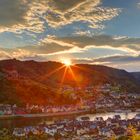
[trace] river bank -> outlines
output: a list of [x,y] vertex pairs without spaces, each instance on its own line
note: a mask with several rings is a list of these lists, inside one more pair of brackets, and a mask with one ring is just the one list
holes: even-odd
[[88,113],[90,113],[90,110],[80,110],[82,111],[77,111],[65,112],[61,112],[51,113],[47,113],[33,114],[27,114],[13,115],[2,115],[0,116],[0,120],[12,119],[19,118],[36,118],[51,117],[63,116],[76,115],[80,115]]

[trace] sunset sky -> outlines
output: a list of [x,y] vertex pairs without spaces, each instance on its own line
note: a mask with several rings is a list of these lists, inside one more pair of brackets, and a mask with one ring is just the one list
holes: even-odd
[[105,65],[117,68],[124,69],[128,71],[140,71],[140,0],[0,0],[0,60],[14,58],[22,60],[27,60],[46,61],[50,60],[55,61],[59,61],[62,59],[71,59],[75,63],[84,63]]

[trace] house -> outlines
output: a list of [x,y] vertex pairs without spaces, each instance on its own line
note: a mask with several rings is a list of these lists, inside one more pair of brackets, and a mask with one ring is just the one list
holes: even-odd
[[131,104],[127,101],[123,100],[124,105],[125,107],[129,107]]
[[135,118],[136,120],[140,120],[140,114],[136,114]]
[[140,94],[136,93],[130,93],[129,92],[128,97],[136,98],[134,99],[140,98]]
[[117,120],[121,120],[121,116],[119,115],[115,115],[113,118]]
[[126,135],[126,130],[124,128],[120,127],[116,128],[114,128],[113,131],[116,137],[117,138],[121,137],[125,135]]
[[109,126],[118,127],[119,125],[119,120],[112,118],[114,119],[108,118],[106,121],[106,125]]
[[96,109],[103,108],[105,107],[105,104],[101,103],[96,103],[95,106]]
[[50,134],[48,135],[54,136],[55,134],[56,132],[57,134],[57,128],[55,127],[51,127],[49,128],[45,128],[45,133]]
[[76,131],[77,135],[81,135],[86,134],[89,130],[89,129],[84,127],[81,127],[77,128],[77,133]]
[[95,129],[90,129],[88,132],[88,134],[94,136],[98,136],[99,135],[99,131],[96,127]]
[[100,128],[99,135],[104,136],[109,138],[114,135],[114,132],[110,129],[112,128],[106,127],[101,129]]
[[4,110],[4,115],[12,115],[13,112],[12,112],[11,108],[8,108]]
[[113,92],[110,94],[113,98],[118,99],[120,98],[120,94],[116,92]]
[[83,117],[82,118],[81,116],[80,121],[90,121],[90,118],[87,116]]
[[26,135],[24,129],[20,128],[15,128],[13,132],[13,136],[20,137],[24,137]]
[[99,121],[100,122],[104,121],[103,117],[97,117],[96,116],[95,121]]

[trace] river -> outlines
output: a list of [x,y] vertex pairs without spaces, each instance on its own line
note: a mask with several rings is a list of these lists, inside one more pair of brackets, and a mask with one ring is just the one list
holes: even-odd
[[136,112],[122,113],[117,113],[113,112],[111,113],[100,113],[92,114],[78,115],[62,116],[52,117],[36,118],[18,118],[17,120],[17,118],[5,120],[0,120],[0,128],[5,128],[12,129],[16,127],[34,126],[45,123],[50,123],[55,121],[56,120],[70,119],[74,119],[76,118],[78,119],[83,116],[87,116],[89,117],[91,121],[95,121],[93,120],[97,117],[103,117],[105,121],[108,117],[112,117],[111,118],[115,115],[120,115],[122,119],[131,119],[135,117],[135,115],[140,113],[140,112]]

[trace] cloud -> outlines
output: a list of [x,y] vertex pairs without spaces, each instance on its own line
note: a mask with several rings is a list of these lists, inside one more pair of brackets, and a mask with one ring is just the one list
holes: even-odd
[[31,56],[29,57],[35,56],[35,54],[30,52],[31,51],[29,51],[22,49],[8,49],[0,48],[0,60],[7,59],[17,58],[18,59],[24,59],[26,57]]
[[69,44],[72,46],[73,45],[80,48],[86,48],[84,49],[88,48],[87,49],[91,47],[101,47],[106,48],[106,47],[108,48],[109,47],[113,49],[113,48],[115,49],[119,49],[126,52],[135,54],[139,54],[140,52],[140,39],[138,38],[121,37],[112,36],[104,35],[93,36],[89,36],[81,35],[83,36],[75,35],[77,36],[61,37],[56,37],[55,40],[60,41],[64,43]]
[[78,64],[90,64],[99,65],[103,65],[116,68],[121,69],[125,69],[129,71],[140,71],[140,55],[136,56],[130,55],[124,55],[116,54],[114,55],[106,56],[98,58],[76,58],[72,59],[73,63]]
[[[37,60],[37,59],[39,60],[43,60],[43,58],[46,60],[46,56],[45,55],[53,54],[57,53],[56,54],[60,52],[67,51],[73,49],[75,46],[68,43],[63,43],[65,42],[55,40],[55,36],[48,36],[48,37],[41,40],[40,41],[39,43],[33,46],[28,46],[13,48],[7,48],[1,47],[0,50],[0,59],[7,59],[12,58],[23,59],[27,58],[25,59],[32,59],[30,58]],[[44,55],[45,57],[41,57]]]
[[140,55],[136,56],[130,55],[116,55],[112,56],[109,56],[101,58],[96,59],[91,62],[105,65],[112,67],[118,68],[125,69],[129,71],[137,71],[139,70],[140,72]]
[[13,0],[15,1],[7,0],[1,0],[0,3],[0,32],[6,32],[4,31],[11,32],[22,33],[23,31],[27,31],[32,32],[39,33],[43,32],[44,28],[44,22],[40,19],[43,13],[41,13],[46,11],[43,11],[44,7],[45,6],[41,3],[37,3],[39,2],[36,0],[35,1],[31,0]]
[[[128,68],[128,65],[132,65],[132,63],[140,63],[140,39],[138,38],[133,38],[117,36],[111,36],[103,35],[93,36],[78,35],[74,36],[64,37],[48,36],[43,39],[37,44],[33,46],[27,46],[19,48],[14,48],[8,49],[4,48],[0,48],[0,59],[4,59],[15,58],[22,60],[29,60],[34,59],[32,60],[44,61],[51,60],[60,61],[58,60],[61,56],[66,57],[70,57],[74,63],[83,63],[96,64],[105,65],[119,68],[121,65],[121,69],[124,66]],[[104,50],[112,50],[112,53],[108,52],[101,52]],[[88,51],[92,49],[93,51],[90,53]],[[95,52],[99,55],[95,56],[94,57]],[[89,53],[87,56],[85,53]]]
[[0,48],[0,60],[13,59],[24,60],[28,60],[43,61],[47,61],[51,60],[49,59],[44,55],[42,55],[30,52],[31,51],[27,51],[23,49],[16,49],[18,50],[13,49],[9,49],[1,50]]
[[75,32],[74,31],[73,35],[82,36],[93,36],[93,33],[89,30],[83,31],[79,30]]
[[63,58],[64,57],[68,57],[71,58],[73,63],[78,64],[78,63],[87,64],[104,65],[112,67],[126,69],[130,71],[134,71],[136,70],[135,68],[137,67],[137,70],[140,70],[138,66],[140,66],[140,55],[134,56],[136,55],[121,55],[119,54],[104,56],[96,58],[88,57],[79,57],[81,58],[76,57],[72,57],[66,53],[70,52],[68,53],[73,53],[77,52],[77,49],[73,48],[69,49],[71,50],[64,51],[60,51],[52,53],[44,52],[43,50],[39,53],[38,54],[38,50],[35,49],[34,51],[23,49],[0,49],[0,60],[6,59],[10,59],[15,58],[21,60],[28,60],[45,61],[50,61],[48,60],[55,61],[59,61],[61,57],[57,57],[57,55],[58,55],[62,56],[63,53]]
[[140,8],[140,2],[138,3],[137,4],[137,8]]
[[[71,54],[75,53],[75,57],[76,55],[76,53],[82,53],[82,54],[86,51],[92,49],[94,50],[95,49],[99,51],[102,51],[102,49],[113,50],[115,53],[115,49],[119,54],[119,51],[126,53],[125,54],[134,55],[136,56],[140,54],[140,39],[138,38],[119,37],[109,36],[105,35],[91,36],[87,36],[84,35],[80,36],[74,36],[64,37],[48,36],[43,39],[41,39],[39,43],[33,46],[24,46],[26,47],[11,49],[15,51],[15,50],[19,51],[21,49],[22,51],[29,52],[33,54],[45,54],[49,55],[64,54]],[[20,52],[19,52],[20,54],[22,53]],[[8,51],[9,52],[10,48]],[[7,50],[6,51],[7,53]]]
[[53,28],[61,27],[76,22],[82,22],[86,23],[92,28],[98,28],[102,27],[102,22],[107,20],[111,20],[114,17],[118,16],[118,15],[121,10],[116,8],[100,7],[101,1],[99,0],[47,0],[13,0],[15,1],[7,0],[1,0],[0,3],[0,32],[6,32],[4,31],[20,33],[27,31],[35,33],[42,33],[46,28],[45,23],[48,23],[49,26]]
[[25,21],[24,17],[26,16],[26,12],[28,9],[28,7],[24,6],[28,3],[26,1],[20,0],[13,0],[15,1],[7,0],[1,0],[0,3],[0,26],[3,27],[10,27],[16,24],[24,23]]
[[99,0],[75,0],[53,0],[51,1],[47,0],[46,3],[47,6],[48,4],[48,8],[46,18],[47,22],[49,25],[49,26],[57,28],[58,27],[70,24],[75,22],[79,22],[88,23],[91,28],[101,28],[103,27],[101,23],[104,21],[109,20],[110,20],[114,17],[118,16],[121,10],[116,8],[100,7],[101,1]]
[[53,44],[55,44],[65,47],[77,47],[75,45],[67,43],[68,42],[64,42],[60,40],[59,39],[58,41],[56,36],[48,36],[45,38],[40,40],[39,45]]
[[108,56],[100,58],[94,59],[94,62],[115,62],[126,63],[127,61],[127,63],[131,62],[138,61],[140,62],[140,55],[136,56],[130,55],[111,55],[113,56]]
[[[71,55],[76,54],[73,56],[77,57],[78,52],[80,54],[78,55],[79,57],[81,52],[82,54],[80,55],[82,55],[86,52],[91,49],[98,49],[98,52],[106,49],[107,50],[111,50],[114,52],[111,54],[117,53],[121,52],[124,54],[130,54],[134,56],[138,56],[140,53],[140,39],[138,38],[134,38],[111,36],[104,35],[92,36],[87,36],[81,35],[83,36],[76,36],[64,37],[48,36],[40,41],[36,46],[29,46],[23,47],[21,48],[32,53],[37,54],[44,54],[48,56],[59,56],[63,54],[64,55]],[[102,51],[101,53],[103,57],[104,57],[104,53]],[[91,58],[91,53],[90,56]]]
[[64,51],[70,49],[69,47],[62,46],[55,43],[50,43],[52,44],[46,44],[42,45],[44,44],[40,45],[32,46],[26,46],[21,48],[24,50],[29,51],[33,53],[40,54],[50,54],[55,53],[60,51]]
[[0,60],[9,59],[11,58],[10,54],[9,54],[5,51],[0,51]]

